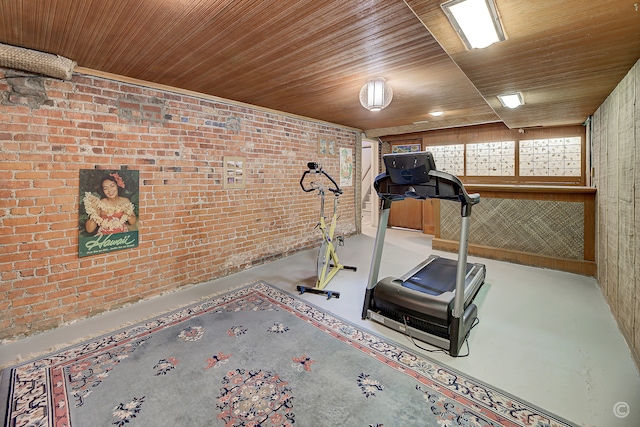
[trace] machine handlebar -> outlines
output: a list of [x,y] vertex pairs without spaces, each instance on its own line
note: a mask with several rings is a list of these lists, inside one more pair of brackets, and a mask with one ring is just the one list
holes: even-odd
[[315,162],[308,162],[307,167],[309,168],[303,174],[300,180],[300,185],[303,191],[310,192],[315,190],[324,191],[324,188],[320,185],[312,185],[307,189],[304,185],[304,181],[306,176],[311,173],[324,175],[333,184],[334,188],[328,187],[327,189],[333,193],[337,196],[342,194],[342,189],[340,189],[338,185],[334,179],[322,169],[321,165]]

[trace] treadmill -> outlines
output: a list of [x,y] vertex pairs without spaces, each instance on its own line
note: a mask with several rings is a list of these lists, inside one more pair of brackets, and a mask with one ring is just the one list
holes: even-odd
[[[456,176],[436,170],[434,159],[430,152],[413,152],[409,153],[389,154],[383,156],[386,171],[375,178],[374,187],[381,201],[382,207],[362,314],[362,320],[369,319],[414,338],[446,350],[453,357],[458,357],[461,348],[477,317],[477,307],[472,302],[485,280],[485,265],[467,262],[467,252],[471,207],[480,201],[480,194],[468,194],[462,183]],[[433,198],[459,202],[461,207],[461,228],[458,259],[453,260],[433,255],[399,278],[389,277],[377,281],[391,204],[407,198],[422,200]]]

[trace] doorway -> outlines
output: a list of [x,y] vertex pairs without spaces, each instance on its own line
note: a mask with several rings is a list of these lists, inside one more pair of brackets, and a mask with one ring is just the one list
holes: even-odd
[[369,139],[362,137],[362,180],[361,184],[362,194],[361,206],[362,226],[370,226],[377,227],[378,221],[378,198],[373,187],[374,180],[378,173],[378,149],[379,151],[378,141]]

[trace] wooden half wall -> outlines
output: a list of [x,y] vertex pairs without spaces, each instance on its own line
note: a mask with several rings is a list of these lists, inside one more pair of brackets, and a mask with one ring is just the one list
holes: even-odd
[[[596,189],[591,187],[559,186],[488,185],[466,184],[468,193],[480,193],[481,202],[472,208],[468,253],[472,255],[533,266],[553,269],[591,276],[596,276],[595,251],[595,199]],[[457,202],[439,201],[435,210],[435,230],[433,242],[434,250],[457,251],[460,232],[460,208]]]

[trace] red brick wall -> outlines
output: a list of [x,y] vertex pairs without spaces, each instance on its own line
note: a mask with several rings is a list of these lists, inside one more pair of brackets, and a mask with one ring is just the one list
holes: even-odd
[[[334,138],[338,146],[351,148],[355,157],[356,134],[351,130],[224,102],[79,74],[68,82],[0,69],[0,339],[11,339],[48,329],[187,285],[200,283],[287,255],[316,244],[319,196],[302,192],[298,183],[308,161],[319,161],[337,180],[339,173],[339,156],[318,156],[318,137]],[[123,167],[140,171],[139,247],[80,259],[78,253],[79,169],[118,169]],[[223,189],[223,156],[245,156],[246,189]],[[355,234],[355,182],[341,198],[339,233]]]

